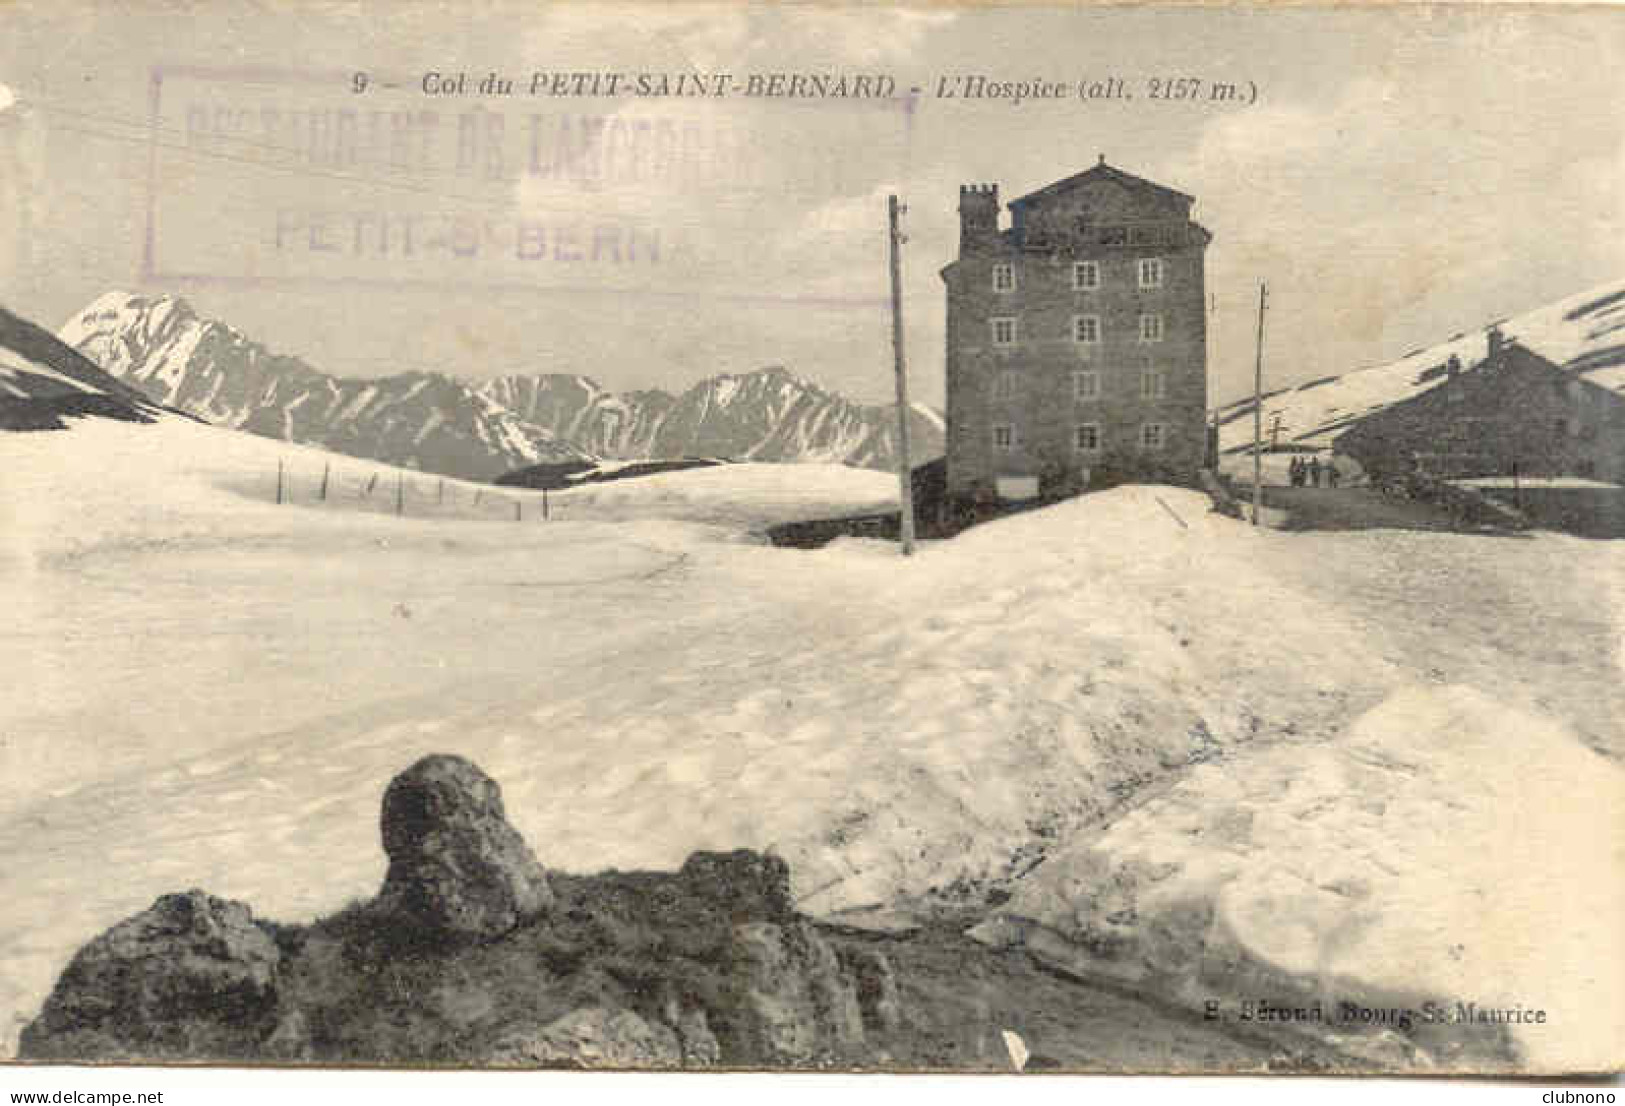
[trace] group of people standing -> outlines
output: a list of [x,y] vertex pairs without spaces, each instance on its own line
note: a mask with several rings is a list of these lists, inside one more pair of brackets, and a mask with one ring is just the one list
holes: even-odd
[[1306,461],[1300,457],[1294,457],[1290,463],[1289,472],[1291,486],[1296,487],[1325,487],[1335,488],[1339,485],[1340,474],[1336,466],[1329,461],[1323,464],[1318,457],[1311,457]]

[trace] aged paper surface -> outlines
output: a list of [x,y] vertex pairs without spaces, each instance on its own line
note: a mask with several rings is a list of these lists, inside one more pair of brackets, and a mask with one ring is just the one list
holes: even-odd
[[484,1068],[1583,1074],[1618,1070],[1625,1043],[1625,18],[1616,7],[988,7],[28,3],[0,6],[0,296],[0,846],[0,1040],[14,1061]]

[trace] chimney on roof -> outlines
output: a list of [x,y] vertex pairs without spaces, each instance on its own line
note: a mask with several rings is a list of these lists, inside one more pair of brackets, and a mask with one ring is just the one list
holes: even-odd
[[1106,161],[1104,153],[1100,153],[1098,156],[1098,165],[1103,166],[1105,165]]
[[998,184],[971,184],[960,186],[959,212],[961,224],[960,255],[994,244],[998,237]]
[[1497,324],[1489,329],[1487,337],[1487,346],[1488,360],[1495,361],[1503,351],[1506,345],[1506,338]]

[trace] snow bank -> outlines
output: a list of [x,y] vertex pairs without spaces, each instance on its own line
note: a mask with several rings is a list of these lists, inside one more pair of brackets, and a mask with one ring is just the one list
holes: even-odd
[[[202,424],[176,416],[164,416],[149,426],[100,419],[77,419],[67,431],[0,435],[0,506],[6,525],[0,557],[60,553],[131,539],[164,540],[310,529],[320,533],[355,527],[354,514],[396,515],[398,501],[405,520],[541,522],[542,492],[463,481]],[[753,463],[678,471],[548,494],[552,521],[617,522],[639,519],[686,521],[754,530],[789,521],[896,508],[896,477],[841,465]],[[300,513],[296,526],[286,512],[287,505],[315,509]]]
[[[1298,977],[1374,987],[1436,949],[1440,926],[1455,926],[1463,960],[1415,976],[1491,1000],[1522,981],[1520,933],[1460,921],[1461,905],[1504,885],[1581,899],[1620,886],[1618,857],[1561,845],[1619,805],[1615,771],[1548,718],[1584,700],[1589,738],[1603,746],[1625,641],[1625,590],[1600,602],[1578,585],[1622,579],[1611,547],[1544,536],[1519,543],[1441,535],[1282,535],[1209,514],[1206,497],[1174,488],[1125,487],[988,524],[900,559],[894,544],[845,540],[811,553],[717,539],[727,533],[676,518],[749,526],[792,510],[843,514],[891,495],[889,476],[832,466],[730,464],[554,493],[563,524],[493,525],[521,498],[529,521],[541,493],[460,486],[439,505],[427,476],[397,520],[387,467],[180,422],[139,427],[88,420],[66,432],[0,436],[0,508],[10,561],[0,567],[0,664],[21,691],[2,702],[0,853],[8,858],[8,895],[0,900],[0,1026],[31,1015],[73,948],[162,893],[197,885],[290,920],[308,919],[378,887],[377,795],[401,767],[429,751],[467,755],[502,783],[510,817],[550,867],[672,867],[696,849],[771,848],[790,861],[800,908],[853,922],[1016,892],[1012,907],[1083,949],[1093,937],[1122,964],[1166,961],[1173,981],[1194,979],[1222,931],[1240,958]],[[1568,942],[1544,990],[1520,999],[1553,1008],[1569,992],[1619,1002],[1617,978],[1578,978]],[[1433,667],[1461,673],[1502,707],[1462,691],[1390,699]],[[1567,813],[1516,801],[1519,781],[1584,800]],[[1536,827],[1526,845],[1491,835],[1497,810]],[[306,509],[324,464],[345,494]],[[1430,922],[1412,906],[1422,890],[1452,906]],[[272,504],[279,456],[298,508]],[[1353,913],[1365,927],[1331,939],[1333,918]],[[1584,901],[1607,919],[1619,904]]]
[[633,479],[584,485],[553,492],[551,501],[560,519],[590,519],[602,521],[666,518],[757,530],[779,523],[898,509],[898,488],[896,475],[837,464],[803,463],[738,463],[650,474]]
[[1479,1008],[1544,1008],[1545,1023],[1514,1026],[1514,1036],[1535,1070],[1605,1070],[1617,1065],[1625,1035],[1625,992],[1618,975],[1625,949],[1625,773],[1547,718],[1525,715],[1473,689],[1412,687],[1393,694],[1334,742],[1275,744],[1197,767],[1169,791],[1118,820],[1099,838],[1063,851],[1023,885],[1007,912],[1041,922],[1069,943],[1047,952],[1140,981],[1152,981],[1197,1005],[1212,995],[1323,1002],[1329,1012],[1348,1000],[1368,1008],[1476,1003]]

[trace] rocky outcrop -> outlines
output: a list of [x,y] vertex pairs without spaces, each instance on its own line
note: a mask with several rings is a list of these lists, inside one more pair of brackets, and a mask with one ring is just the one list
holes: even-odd
[[92,941],[74,959],[21,1041],[24,1058],[466,1064],[489,1066],[610,1068],[811,1067],[870,1064],[889,1054],[877,1038],[901,1026],[897,991],[887,959],[876,951],[853,952],[793,908],[788,867],[781,859],[748,851],[694,854],[677,872],[608,872],[586,877],[545,871],[505,816],[500,787],[476,766],[457,756],[430,756],[395,777],[384,795],[380,830],[390,866],[379,895],[306,927],[256,921],[247,906],[195,892],[168,896]]
[[552,1067],[630,1069],[683,1068],[684,1054],[677,1032],[658,1022],[652,1024],[631,1011],[593,1007],[573,1011],[531,1032],[511,1031],[496,1042],[484,1058],[492,1067]]
[[[349,1064],[601,1069],[858,1068],[1009,1071],[1013,1036],[1031,1053],[1026,1065],[1106,1070],[1163,1068],[1174,1055],[1200,1055],[1211,1070],[1415,1070],[1429,1061],[1396,1051],[1387,1029],[1358,1052],[1342,1030],[1326,1042],[1294,1031],[1279,1038],[1231,1028],[1163,1000],[1141,1001],[1121,988],[1090,987],[1030,938],[995,949],[962,933],[963,920],[927,920],[908,933],[868,933],[818,923],[796,912],[786,863],[756,852],[696,853],[676,872],[545,872],[505,818],[498,785],[466,759],[437,755],[418,762],[390,783],[380,823],[391,866],[380,894],[306,926],[283,925],[254,918],[247,906],[195,891],[167,896],[93,940],[74,957],[19,1045],[25,1060]],[[1453,1037],[1438,1054],[1463,1071],[1507,1066],[1514,1059],[1503,1036],[1475,1042]],[[1276,993],[1261,979],[1242,994]]]
[[151,908],[113,927],[79,951],[70,964],[36,1020],[24,1030],[20,1045],[23,1056],[44,1059],[186,1059],[253,1054],[276,1023],[276,977],[281,956],[273,939],[253,918],[248,906],[195,891],[163,896]]
[[553,901],[547,877],[528,846],[507,821],[498,784],[476,766],[458,756],[427,756],[391,781],[384,798],[381,822],[383,845],[391,863],[377,904],[383,912],[421,929],[428,936],[451,940],[495,938],[543,911]]

